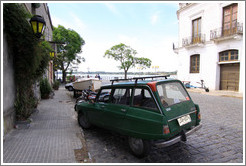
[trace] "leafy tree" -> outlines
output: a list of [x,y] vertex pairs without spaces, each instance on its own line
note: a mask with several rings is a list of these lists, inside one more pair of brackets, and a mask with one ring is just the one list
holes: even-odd
[[139,65],[143,68],[150,67],[151,65],[151,60],[147,58],[142,57],[140,58],[134,56],[137,54],[136,50],[135,50],[124,44],[120,43],[120,44],[114,46],[110,48],[111,49],[105,51],[104,57],[112,58],[117,61],[120,61],[121,65],[120,64],[119,69],[124,69],[125,79],[127,78],[127,73],[130,68],[134,67],[138,64]]
[[57,44],[57,55],[54,61],[54,65],[56,69],[58,69],[62,70],[62,74],[63,82],[66,82],[66,74],[67,70],[70,65],[82,63],[80,62],[85,60],[84,58],[79,56],[78,54],[82,52],[82,47],[85,43],[85,42],[81,36],[75,31],[71,29],[67,29],[64,27],[60,25],[58,25],[58,28],[54,27],[53,34],[53,40],[58,43],[64,43],[62,44]]
[[46,41],[40,41],[36,38],[28,21],[32,17],[26,10],[23,5],[16,3],[3,3],[3,31],[6,36],[6,40],[8,49],[9,56],[13,58],[14,78],[15,87],[16,93],[14,106],[16,113],[16,120],[25,120],[32,114],[33,108],[37,107],[38,101],[35,96],[33,90],[33,84],[42,77],[48,65],[50,59],[48,55],[51,50],[50,44]]

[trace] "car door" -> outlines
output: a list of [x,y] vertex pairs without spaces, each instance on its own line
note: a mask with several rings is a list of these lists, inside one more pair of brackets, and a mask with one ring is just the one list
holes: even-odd
[[93,124],[97,125],[101,127],[104,127],[105,121],[103,114],[103,109],[104,111],[105,106],[107,106],[109,101],[109,97],[112,89],[101,89],[96,98],[95,103],[91,104],[91,107],[89,111],[88,110],[88,115],[89,121]]
[[111,98],[109,103],[103,105],[103,113],[102,118],[104,121],[104,125],[105,127],[110,129],[119,131],[122,127],[121,125],[123,121],[128,110],[129,110],[130,98],[132,90],[129,88],[115,88],[112,93]]
[[145,87],[137,87],[133,89],[132,102],[131,106],[128,111],[124,121],[124,133],[133,137],[144,138],[148,138],[152,139],[161,137],[162,136],[163,126],[163,116],[160,111],[158,107],[157,103],[153,95],[149,89]]

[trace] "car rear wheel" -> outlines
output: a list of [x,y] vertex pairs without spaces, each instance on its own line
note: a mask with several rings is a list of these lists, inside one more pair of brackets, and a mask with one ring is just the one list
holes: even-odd
[[78,116],[78,122],[81,127],[85,129],[87,129],[91,127],[91,125],[87,118],[83,113],[79,113]]
[[140,158],[147,156],[150,151],[151,147],[151,146],[149,141],[137,138],[129,137],[128,142],[130,148],[132,153],[137,157]]

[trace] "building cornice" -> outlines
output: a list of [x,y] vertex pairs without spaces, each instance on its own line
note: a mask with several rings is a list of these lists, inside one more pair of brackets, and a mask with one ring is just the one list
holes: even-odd
[[176,11],[178,12],[176,12],[177,16],[177,17],[179,21],[179,14],[183,11],[191,7],[192,6],[196,5],[198,3],[191,3],[183,7]]

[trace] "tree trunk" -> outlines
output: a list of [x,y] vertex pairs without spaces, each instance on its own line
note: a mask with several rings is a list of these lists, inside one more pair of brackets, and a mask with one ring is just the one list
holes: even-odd
[[63,81],[63,83],[66,83],[66,71],[64,70],[62,70],[62,73],[63,77],[62,75]]
[[125,79],[127,79],[127,70],[124,71]]

